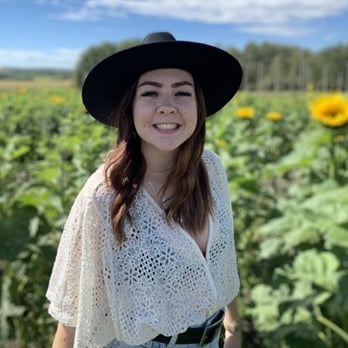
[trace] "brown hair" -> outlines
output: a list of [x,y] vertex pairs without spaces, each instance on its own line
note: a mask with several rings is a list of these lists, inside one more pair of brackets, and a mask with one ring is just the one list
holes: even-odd
[[[203,92],[199,84],[195,81],[195,91],[197,102],[197,123],[195,131],[189,139],[181,145],[177,152],[175,166],[169,174],[162,190],[163,193],[169,186],[175,187],[175,194],[171,198],[166,211],[168,222],[175,222],[192,234],[198,234],[203,227],[207,217],[212,211],[212,200],[207,171],[201,157],[203,152],[206,129],[205,125],[206,117],[206,109]],[[117,193],[111,209],[111,219],[117,241],[121,242],[125,240],[124,229],[124,219],[132,220],[129,211],[132,202],[143,181],[146,169],[146,163],[142,153],[140,139],[135,130],[132,106],[137,84],[136,82],[119,102],[111,116],[113,124],[118,130],[118,139],[114,149],[107,158],[105,173],[107,182]]]

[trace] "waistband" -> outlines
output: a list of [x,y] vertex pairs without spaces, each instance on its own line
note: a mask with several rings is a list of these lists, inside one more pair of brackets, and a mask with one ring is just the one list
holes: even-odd
[[[224,311],[222,310],[215,314],[214,318],[210,324],[204,327],[192,327],[188,328],[184,333],[178,334],[177,338],[174,344],[199,344],[201,347],[213,341],[220,332],[224,317]],[[155,341],[168,344],[171,340],[173,336],[167,336],[159,335],[152,340]]]

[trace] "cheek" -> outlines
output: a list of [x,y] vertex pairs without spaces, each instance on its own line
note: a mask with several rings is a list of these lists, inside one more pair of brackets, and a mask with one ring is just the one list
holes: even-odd
[[145,120],[145,115],[144,108],[138,104],[134,104],[133,109],[133,119],[135,127],[137,128],[142,126]]
[[187,115],[191,115],[189,117],[189,121],[188,121],[191,125],[191,126],[195,128],[198,122],[198,114],[197,109],[198,108],[194,107],[192,108],[191,108],[187,114]]
[[197,127],[197,116],[193,121],[192,119],[191,128],[191,133],[193,134]]
[[145,123],[142,118],[141,118],[139,114],[138,115],[134,117],[134,124],[135,130],[136,130],[138,134],[142,132],[142,131],[145,127]]
[[143,119],[152,112],[153,108],[151,104],[147,103],[135,102],[133,105],[133,116],[134,118]]

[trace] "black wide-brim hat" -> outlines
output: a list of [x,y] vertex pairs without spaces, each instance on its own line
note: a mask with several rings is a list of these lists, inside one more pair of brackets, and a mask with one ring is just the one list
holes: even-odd
[[141,44],[118,52],[106,58],[99,63],[90,71],[85,80],[82,89],[82,100],[87,110],[94,118],[107,125],[111,125],[111,114],[120,99],[128,88],[145,72],[162,68],[176,68],[185,70],[191,73],[193,77],[202,87],[207,109],[207,116],[213,115],[229,102],[238,90],[241,84],[243,74],[241,66],[237,59],[226,51],[216,47],[202,43],[186,41],[178,41],[169,33],[162,32],[149,34]]

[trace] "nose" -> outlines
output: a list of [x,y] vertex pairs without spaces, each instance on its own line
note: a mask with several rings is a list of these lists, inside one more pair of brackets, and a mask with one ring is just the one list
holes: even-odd
[[157,109],[158,113],[163,114],[172,114],[176,112],[177,110],[177,109],[174,104],[170,97],[164,97],[160,100],[159,101]]
[[176,112],[176,107],[172,105],[168,104],[164,105],[162,105],[158,107],[158,113],[163,114],[172,114]]

